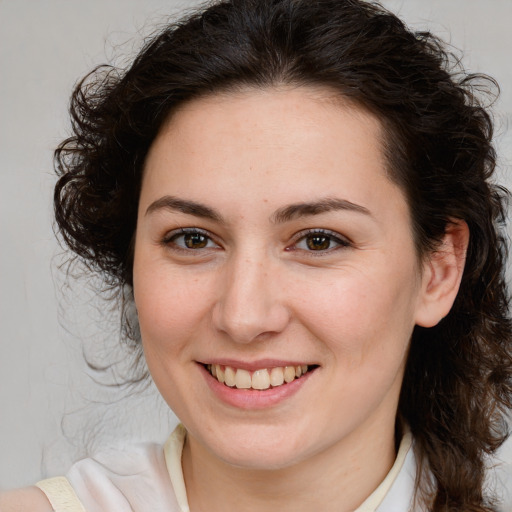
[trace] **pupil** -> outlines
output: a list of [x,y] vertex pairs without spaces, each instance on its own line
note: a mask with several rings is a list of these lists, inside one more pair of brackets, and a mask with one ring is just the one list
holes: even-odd
[[192,249],[199,248],[204,248],[207,244],[207,238],[203,235],[199,233],[194,233],[190,234],[186,234],[184,238],[185,244],[188,248]]
[[314,250],[324,250],[329,248],[330,242],[330,237],[323,235],[313,235],[307,238],[307,242],[308,248]]

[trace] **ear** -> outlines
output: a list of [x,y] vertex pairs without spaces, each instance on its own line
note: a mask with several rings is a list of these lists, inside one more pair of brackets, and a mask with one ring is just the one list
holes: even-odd
[[442,242],[438,248],[429,255],[427,255],[423,265],[423,272],[421,284],[421,292],[416,313],[416,324],[423,327],[433,327],[448,314],[454,302],[458,292],[464,269],[469,238],[469,228],[464,221],[452,218],[447,226]]

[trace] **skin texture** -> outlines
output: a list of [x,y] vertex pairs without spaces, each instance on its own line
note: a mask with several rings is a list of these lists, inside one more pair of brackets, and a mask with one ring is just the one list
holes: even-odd
[[0,493],[0,511],[5,512],[22,512],[26,511],[35,512],[52,512],[52,507],[48,500],[42,491],[36,487],[30,487],[22,489]]
[[[182,462],[192,510],[312,510],[353,510],[377,487],[391,467],[395,456],[395,414],[410,337],[415,324],[433,326],[448,312],[457,293],[467,240],[467,226],[455,223],[447,233],[441,250],[420,260],[414,246],[409,211],[402,191],[387,178],[378,119],[362,110],[334,99],[327,89],[285,88],[215,95],[191,101],[176,112],[161,131],[148,154],[140,199],[134,258],[134,289],[147,365],[161,393],[189,431]],[[227,404],[212,390],[202,364],[221,360],[246,365],[269,367],[276,361],[318,366],[296,392],[269,406],[249,409]],[[311,209],[290,215],[290,205],[345,200],[345,208],[313,213]],[[310,250],[306,230],[327,230],[327,249]],[[183,227],[204,236],[205,246],[186,248]]]

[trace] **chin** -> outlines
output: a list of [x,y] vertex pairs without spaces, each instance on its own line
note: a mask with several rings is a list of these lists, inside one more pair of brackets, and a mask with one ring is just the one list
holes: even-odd
[[257,447],[252,447],[249,449],[243,447],[239,450],[223,451],[219,456],[226,464],[243,469],[257,471],[273,471],[282,470],[293,466],[301,462],[305,458],[303,453],[302,457],[294,451],[289,451],[285,449],[277,450],[263,450]]
[[[215,457],[230,465],[251,470],[278,470],[293,466],[307,458],[313,450],[305,446],[306,435],[301,435],[297,428],[292,430],[283,426],[270,428],[259,425],[246,428],[242,426],[229,429],[229,431],[223,430],[225,434],[221,439],[205,439],[206,444]],[[235,434],[234,430],[239,430]]]

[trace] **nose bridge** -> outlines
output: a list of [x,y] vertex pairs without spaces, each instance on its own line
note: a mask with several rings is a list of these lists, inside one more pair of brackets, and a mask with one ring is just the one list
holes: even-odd
[[213,313],[213,319],[217,328],[226,333],[236,342],[250,342],[265,334],[277,333],[283,330],[288,321],[288,312],[282,298],[278,284],[278,270],[271,257],[262,250],[241,252],[232,256],[223,276],[223,281],[220,286],[221,292]]

